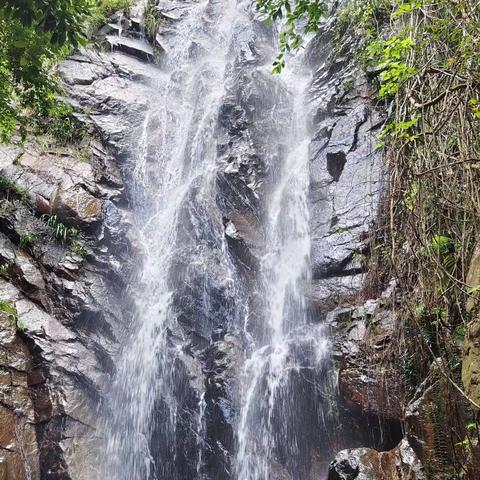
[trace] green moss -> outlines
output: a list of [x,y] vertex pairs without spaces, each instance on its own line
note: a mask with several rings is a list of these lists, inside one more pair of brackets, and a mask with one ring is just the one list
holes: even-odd
[[19,200],[23,203],[27,203],[29,198],[28,190],[21,186],[16,183],[13,179],[9,177],[4,175],[0,175],[0,191],[6,198],[12,197]]

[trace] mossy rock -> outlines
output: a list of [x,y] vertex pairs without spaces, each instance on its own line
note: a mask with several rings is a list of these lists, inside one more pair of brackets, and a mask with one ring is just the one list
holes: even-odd
[[469,323],[464,344],[464,355],[462,363],[462,379],[467,396],[473,400],[476,404],[480,404],[480,315],[478,315]]
[[[480,292],[475,292],[467,302],[467,311],[472,314],[472,320],[468,323],[464,344],[464,352],[462,364],[462,381],[465,388],[465,392],[475,403],[480,405],[480,305],[479,298]],[[480,241],[473,254],[466,280],[467,285],[471,288],[476,288],[480,283]]]

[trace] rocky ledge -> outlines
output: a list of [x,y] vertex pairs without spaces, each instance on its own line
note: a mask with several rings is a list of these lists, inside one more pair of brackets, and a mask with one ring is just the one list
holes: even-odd
[[95,409],[98,402],[98,391],[105,375],[112,372],[113,366],[111,360],[128,317],[129,306],[123,295],[131,270],[132,244],[130,240],[131,223],[126,209],[123,183],[116,164],[101,142],[88,135],[80,146],[60,148],[46,138],[22,145],[0,147],[0,264],[1,268],[0,295],[3,307],[1,313],[0,380],[2,431],[0,437],[0,478],[10,479],[69,478],[76,468],[69,460],[78,449],[88,455],[87,440],[95,435]]

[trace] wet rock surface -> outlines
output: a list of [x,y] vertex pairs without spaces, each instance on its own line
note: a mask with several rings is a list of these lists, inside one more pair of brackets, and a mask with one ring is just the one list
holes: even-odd
[[37,372],[32,362],[32,358],[27,345],[16,333],[15,326],[2,317],[0,331],[1,350],[0,355],[0,422],[1,426],[0,437],[0,478],[4,479],[23,478],[39,478],[40,467],[39,462],[39,445],[35,427],[36,415],[34,402],[35,398],[32,389]]
[[367,448],[360,448],[340,451],[330,465],[329,469],[328,480],[422,480],[427,478],[423,472],[421,465],[414,452],[406,440],[403,440],[397,447],[390,451],[384,452],[380,452]]
[[10,479],[68,478],[70,452],[95,435],[95,412],[105,375],[113,369],[111,357],[118,347],[126,317],[122,309],[129,306],[122,296],[131,268],[129,264],[133,248],[128,238],[130,226],[129,215],[124,208],[123,182],[113,159],[99,141],[90,139],[80,148],[43,147],[38,143],[28,143],[22,147],[0,147],[0,176],[8,183],[1,193],[0,226],[0,298],[16,308],[18,324],[3,310],[0,314],[2,368],[4,372],[2,394],[2,461],[0,465],[0,478]]
[[[126,334],[133,307],[125,292],[141,253],[135,241],[135,223],[128,210],[133,202],[142,202],[145,191],[134,189],[132,180],[139,155],[145,155],[148,174],[160,180],[163,172],[155,166],[156,151],[137,152],[138,138],[161,129],[155,118],[145,118],[146,107],[162,86],[162,71],[154,63],[154,49],[167,56],[186,5],[160,2],[156,7],[164,21],[149,45],[132,33],[132,38],[117,40],[113,52],[78,51],[58,67],[77,115],[95,134],[82,151],[44,151],[36,145],[0,149],[0,171],[29,193],[25,202],[14,194],[0,211],[0,264],[8,265],[0,283],[1,297],[13,300],[26,331],[19,333],[1,316],[0,389],[2,399],[0,414],[6,426],[0,439],[0,478],[29,478],[95,479],[96,407],[115,370],[114,360]],[[274,154],[266,139],[282,136],[284,91],[271,79],[270,64],[274,49],[256,47],[258,37],[270,35],[261,22],[253,21],[237,31],[232,75],[216,123],[218,160],[207,200],[193,184],[181,212],[183,225],[176,233],[186,247],[178,252],[170,276],[190,279],[175,291],[173,302],[179,323],[169,334],[172,347],[182,352],[173,368],[180,380],[177,387],[179,441],[174,450],[163,452],[161,423],[151,440],[151,451],[168,458],[165,470],[177,468],[185,478],[232,479],[233,430],[238,412],[238,367],[245,355],[238,320],[244,313],[233,297],[230,284],[235,277],[237,290],[255,291],[255,272],[259,267],[265,240],[261,225],[266,184],[282,157],[282,144]],[[314,40],[309,53],[313,76],[308,95],[315,116],[311,119],[309,208],[312,237],[312,284],[304,286],[316,323],[326,321],[337,333],[334,355],[339,371],[339,393],[352,435],[347,442],[316,433],[320,448],[342,450],[330,466],[329,479],[423,480],[418,458],[427,463],[432,458],[425,448],[433,441],[424,429],[422,400],[408,407],[408,434],[403,440],[398,428],[406,413],[400,385],[389,349],[397,320],[383,298],[358,307],[349,307],[365,280],[366,236],[375,218],[384,183],[381,154],[374,147],[382,119],[373,106],[370,85],[346,57],[333,57],[326,36]],[[47,219],[54,216],[64,225],[78,229],[81,249],[56,237]],[[316,420],[323,413],[310,405],[313,388],[299,392],[299,400]],[[382,443],[378,426],[372,435],[361,432],[380,420],[388,424],[390,440]],[[205,429],[204,461],[198,473],[198,428]],[[255,316],[256,297],[249,298],[250,321],[261,330],[261,319]],[[314,479],[317,451],[304,461]],[[277,467],[279,479],[296,480],[280,463]],[[311,385],[326,373],[305,371]],[[221,263],[224,248],[231,252],[232,266]],[[197,410],[204,401],[205,419],[199,428]],[[325,458],[318,460],[318,478],[324,478]],[[202,291],[214,292],[213,301],[206,306]],[[198,87],[200,96],[209,80],[199,78]],[[166,415],[166,406],[156,405],[157,416]],[[38,239],[24,243],[32,232]],[[325,409],[335,397],[325,397]],[[279,122],[268,121],[275,111]],[[205,266],[196,259],[208,259]],[[305,377],[298,375],[299,386]]]
[[[319,279],[357,274],[365,269],[362,262],[366,248],[365,242],[368,231],[376,218],[380,197],[385,187],[382,154],[376,150],[374,139],[382,125],[382,116],[373,105],[374,94],[367,78],[355,68],[349,56],[341,57],[337,52],[333,56],[329,36],[332,25],[325,27],[325,32],[313,41],[309,46],[310,61],[315,72],[310,89],[311,100],[316,112],[312,122],[313,136],[310,146],[310,179],[312,258],[313,279]],[[332,282],[334,291],[337,282]]]
[[[358,448],[340,452],[330,466],[329,479],[347,478],[395,480],[400,479],[422,479],[427,478],[450,479],[454,475],[459,443],[456,439],[466,438],[467,432],[464,427],[468,422],[470,408],[464,397],[451,388],[440,358],[434,361],[426,378],[413,393],[407,389],[410,379],[405,361],[395,343],[402,322],[397,310],[394,282],[379,299],[366,301],[362,306],[338,308],[328,315],[328,321],[335,331],[334,355],[339,369],[338,376],[339,395],[346,409],[343,414],[348,421],[372,430],[372,424],[364,424],[361,415],[366,414],[374,423],[380,424],[381,434],[388,441],[372,449]],[[474,441],[471,453],[465,467],[467,478],[475,478],[477,447]],[[365,440],[360,437],[355,441],[361,445]]]
[[329,314],[329,321],[337,331],[335,354],[339,361],[340,366],[338,379],[340,394],[363,411],[380,417],[387,420],[401,420],[403,412],[403,392],[398,370],[396,357],[392,345],[397,323],[395,315],[392,311],[386,308],[380,299],[376,301],[370,301],[360,307],[339,309]]

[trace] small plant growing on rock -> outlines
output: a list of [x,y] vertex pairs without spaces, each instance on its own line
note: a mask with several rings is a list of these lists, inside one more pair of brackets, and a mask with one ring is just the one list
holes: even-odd
[[78,119],[73,116],[73,109],[69,106],[53,98],[43,107],[44,115],[38,115],[36,119],[37,126],[44,132],[52,136],[58,146],[63,146],[74,143],[79,143],[85,135],[85,127]]
[[79,159],[79,160],[83,162],[88,163],[91,161],[91,157],[90,150],[88,147],[89,146],[83,146],[79,151],[79,155],[78,153]]
[[338,234],[344,233],[350,230],[349,229],[348,227],[339,226],[337,225],[333,227],[332,232]]
[[354,251],[352,254],[352,259],[359,263],[363,269],[364,268],[367,267],[368,262],[368,258],[365,254],[360,252]]
[[110,18],[114,13],[119,12],[127,13],[134,4],[134,0],[100,0],[95,3],[94,7],[91,11],[91,15],[87,23],[87,36],[92,37],[102,26],[107,24]]
[[23,333],[26,329],[24,325],[19,318],[17,310],[15,304],[10,300],[0,300],[0,316],[6,317],[10,324],[15,327],[18,332]]
[[78,241],[74,241],[70,247],[71,252],[74,254],[79,256],[83,258],[87,256],[87,251],[83,243],[77,240]]
[[73,227],[68,227],[58,219],[57,215],[53,215],[51,216],[44,214],[41,218],[51,229],[55,237],[62,242],[65,243],[72,241],[78,237],[79,231]]
[[82,258],[85,258],[87,254],[86,248],[80,238],[80,232],[76,228],[68,226],[61,222],[56,215],[49,216],[45,214],[41,218],[51,230],[54,237],[64,244],[68,244],[71,252],[76,255]]
[[19,247],[25,250],[31,250],[33,247],[35,243],[36,239],[35,235],[28,233],[20,235],[19,242]]
[[159,14],[159,12],[149,1],[145,7],[144,16],[145,34],[150,40],[154,40],[158,27],[161,21]]
[[3,193],[7,198],[7,200],[11,196],[19,200],[23,203],[27,203],[29,198],[28,190],[21,186],[16,183],[13,179],[9,177],[4,175],[0,175],[0,193]]

